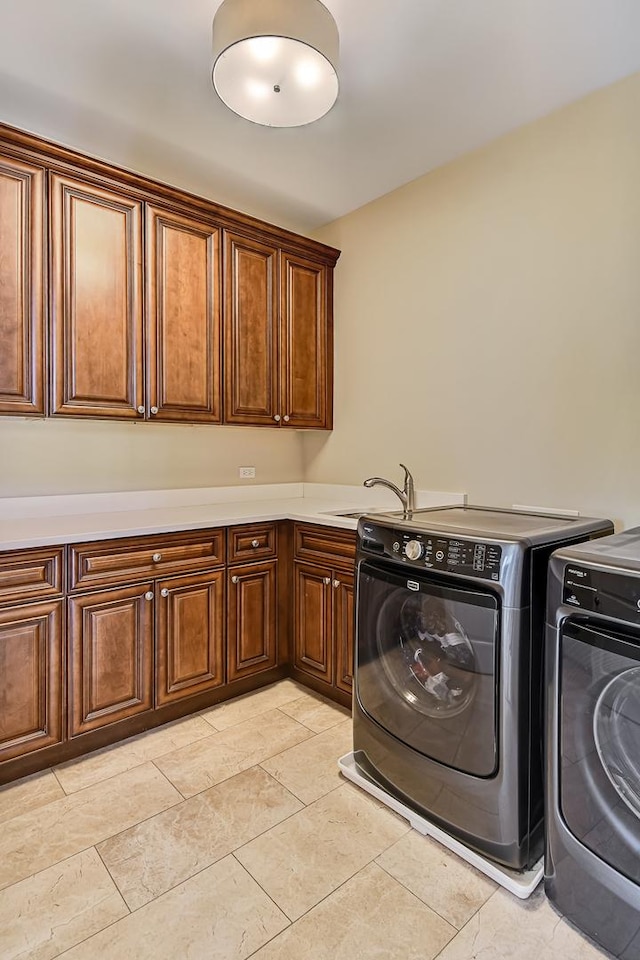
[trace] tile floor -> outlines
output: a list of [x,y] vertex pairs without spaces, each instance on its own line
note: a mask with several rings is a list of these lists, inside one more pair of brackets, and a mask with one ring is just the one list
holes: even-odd
[[0,789],[0,960],[206,960],[297,960],[506,960],[597,960],[605,955],[554,913],[540,890],[523,904],[434,842],[410,830],[407,823],[339,776],[335,760],[352,748],[349,713],[288,680]]

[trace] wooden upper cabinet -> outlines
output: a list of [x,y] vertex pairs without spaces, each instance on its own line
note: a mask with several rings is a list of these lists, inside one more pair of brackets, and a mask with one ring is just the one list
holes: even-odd
[[53,174],[50,178],[51,230],[51,311],[52,413],[103,417],[138,418],[144,414],[142,277],[142,202],[88,183]]
[[340,251],[288,231],[0,124],[0,305],[0,413],[219,423],[326,429],[332,428],[333,352],[333,270]]
[[332,327],[330,321],[330,268],[307,258],[282,251],[274,246],[226,232],[224,245],[225,305],[225,422],[305,428],[329,428],[332,424]]
[[220,340],[221,232],[215,225],[175,212],[171,212],[148,205],[146,225],[146,264],[148,363],[148,410],[153,420],[221,422]]
[[278,247],[226,233],[224,244],[225,304],[225,423],[274,424],[279,413],[278,322],[279,313],[278,266]]
[[327,295],[327,268],[310,260],[282,252],[281,265],[281,325],[281,369],[283,426],[292,427],[309,427],[322,428],[331,426],[331,372],[329,363],[331,332],[328,326]]
[[44,414],[43,361],[44,299],[43,269],[44,247],[43,206],[44,198],[44,169],[6,157],[0,157],[0,413],[29,414]]

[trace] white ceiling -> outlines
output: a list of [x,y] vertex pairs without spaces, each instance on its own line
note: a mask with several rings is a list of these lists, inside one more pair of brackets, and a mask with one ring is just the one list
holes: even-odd
[[314,125],[288,130],[257,127],[233,115],[218,101],[211,84],[211,21],[221,0],[0,0],[0,119],[175,183],[237,208],[307,232],[504,133],[640,69],[640,0],[324,0],[338,23],[341,38],[340,95],[335,109]]

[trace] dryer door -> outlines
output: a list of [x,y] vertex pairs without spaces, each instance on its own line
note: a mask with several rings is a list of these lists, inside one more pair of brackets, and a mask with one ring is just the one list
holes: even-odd
[[640,884],[640,635],[601,627],[590,621],[575,622],[569,617],[562,626],[560,636],[559,711],[559,754],[563,762],[558,771],[561,815],[571,832],[587,847],[616,870]]
[[391,734],[420,753],[460,771],[487,777],[495,773],[497,765],[497,719],[496,674],[499,607],[496,595],[471,588],[445,586],[427,575],[410,570],[399,573],[372,562],[364,562],[359,569],[356,638],[356,691],[362,710]]

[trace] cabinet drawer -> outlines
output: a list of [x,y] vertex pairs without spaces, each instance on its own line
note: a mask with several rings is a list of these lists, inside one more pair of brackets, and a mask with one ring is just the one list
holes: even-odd
[[0,605],[25,601],[48,598],[61,594],[63,589],[63,548],[48,548],[42,549],[19,551],[9,551],[0,553]]
[[227,552],[228,563],[243,562],[267,559],[277,556],[276,523],[264,523],[229,528]]
[[84,589],[105,584],[115,584],[162,575],[207,569],[224,563],[224,534],[222,530],[216,529],[200,533],[166,534],[150,537],[139,537],[122,540],[110,540],[72,545],[70,549],[69,589]]
[[305,524],[294,524],[294,550],[296,559],[340,563],[347,566],[352,566],[355,560],[356,540],[355,532],[328,527]]

